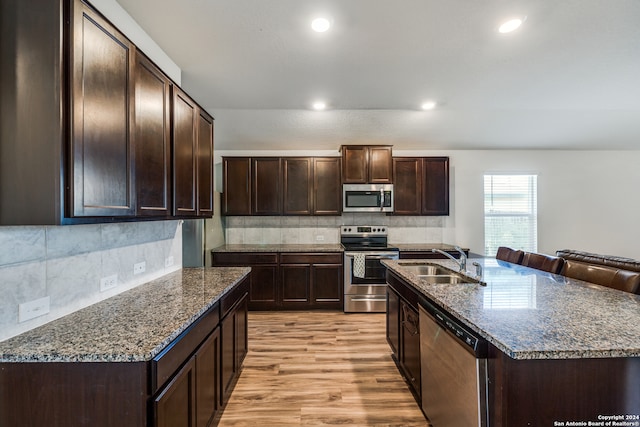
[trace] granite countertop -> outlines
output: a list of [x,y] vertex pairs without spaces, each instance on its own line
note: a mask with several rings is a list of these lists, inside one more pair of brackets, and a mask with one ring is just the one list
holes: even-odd
[[428,252],[434,249],[438,249],[451,252],[457,253],[454,245],[443,243],[401,243],[397,244],[395,243],[391,243],[388,245],[396,247],[401,251],[412,252]]
[[203,314],[250,272],[250,267],[218,267],[214,268],[185,268],[90,306],[0,343],[0,362],[135,362],[151,360],[192,323]]
[[[483,266],[486,287],[475,284],[431,284],[401,266],[412,260],[382,260],[387,267],[402,277],[420,293],[426,296],[513,359],[561,359],[584,358],[640,357],[640,296],[537,270],[488,258],[473,258],[468,261],[469,270],[473,269],[470,262],[477,261]],[[428,260],[435,263],[457,270],[456,264],[449,260]]]
[[344,250],[340,244],[226,244],[212,249],[212,252],[343,252]]
[[[212,249],[212,252],[343,252],[344,250],[341,244],[226,244]],[[450,251],[455,252],[454,245],[439,243],[415,243],[403,244],[389,243],[390,246],[396,247],[402,251],[430,251],[435,248],[445,251]]]

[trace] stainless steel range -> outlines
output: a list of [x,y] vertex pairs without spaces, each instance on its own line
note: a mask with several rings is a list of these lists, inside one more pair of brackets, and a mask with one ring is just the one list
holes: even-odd
[[344,305],[344,312],[386,312],[386,267],[381,263],[381,259],[399,259],[399,249],[387,245],[388,229],[384,226],[342,226],[340,231],[341,237],[341,243],[345,250],[344,255],[344,288],[345,292]]

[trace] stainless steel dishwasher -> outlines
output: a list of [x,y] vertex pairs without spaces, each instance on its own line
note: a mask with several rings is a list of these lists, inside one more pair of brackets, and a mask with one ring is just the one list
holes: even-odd
[[422,298],[419,306],[422,397],[422,409],[434,427],[488,426],[487,401],[487,342],[439,308]]

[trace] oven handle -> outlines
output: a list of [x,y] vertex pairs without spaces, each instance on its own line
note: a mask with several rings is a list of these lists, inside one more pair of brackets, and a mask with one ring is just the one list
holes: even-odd
[[[368,259],[389,259],[393,260],[399,258],[399,254],[395,254],[375,255],[371,255],[367,254],[364,256]],[[345,256],[348,257],[352,258],[354,257],[354,253],[345,253]]]

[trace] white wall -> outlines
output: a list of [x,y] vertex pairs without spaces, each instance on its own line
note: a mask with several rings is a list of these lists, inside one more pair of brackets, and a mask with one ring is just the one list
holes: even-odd
[[122,7],[116,0],[89,0],[92,6],[99,11],[142,51],[176,83],[181,86],[181,69],[171,59],[153,40]]
[[493,172],[538,173],[538,252],[553,254],[556,250],[568,248],[640,259],[640,151],[453,151],[446,153],[450,158],[452,170],[452,193],[451,216],[445,220],[444,241],[451,241],[469,247],[475,252],[482,253],[484,237],[483,228],[483,174]]
[[[556,250],[568,248],[640,259],[640,151],[554,151],[546,150],[530,151],[510,150],[410,151],[394,150],[394,156],[449,156],[451,168],[451,216],[443,217],[441,239],[445,243],[457,244],[470,248],[472,252],[483,253],[484,248],[483,197],[483,174],[493,172],[538,173],[538,252],[554,254]],[[265,152],[217,151],[217,163],[221,156],[249,155],[338,155],[337,151],[332,153],[307,151]],[[221,189],[220,174],[216,174],[216,187]],[[219,162],[216,167],[219,172]]]

